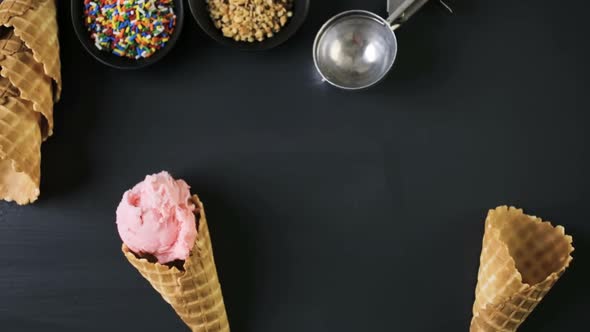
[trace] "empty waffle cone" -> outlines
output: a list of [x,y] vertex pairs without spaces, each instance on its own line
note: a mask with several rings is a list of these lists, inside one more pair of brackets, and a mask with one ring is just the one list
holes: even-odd
[[46,75],[50,77],[55,82],[54,95],[54,101],[58,102],[61,91],[62,84],[61,75],[61,69],[59,53],[58,28],[56,14],[55,0],[4,0],[0,2],[0,25],[13,28],[15,33],[27,46],[31,50],[36,61],[42,64]]
[[0,75],[9,79],[12,84],[20,91],[20,98],[33,102],[33,109],[43,115],[45,119],[42,128],[44,138],[51,135],[53,127],[53,99],[51,87],[51,78],[45,75],[43,65],[37,62],[34,58],[32,52],[19,37],[15,35],[12,29],[5,28],[0,34]]
[[496,331],[509,332],[516,331],[568,267],[572,259],[571,254],[573,252],[572,237],[565,235],[564,227],[558,226],[554,227],[548,222],[544,222],[539,218],[524,214],[522,210],[511,207],[502,206],[489,211],[486,221],[475,300],[470,332],[489,332]]
[[18,90],[12,86],[8,80],[0,77],[0,198],[9,201],[15,201],[19,204],[25,204],[35,201],[39,194],[40,170],[40,147],[42,139],[39,123],[41,117],[39,113],[32,110],[32,103],[18,99]]
[[216,270],[211,242],[203,205],[196,195],[192,197],[197,208],[196,212],[199,218],[198,225],[198,235],[189,258],[183,262],[181,270],[175,266],[170,266],[148,261],[146,258],[140,258],[123,245],[122,250],[128,260],[166,301],[171,305],[179,316],[190,328],[194,332],[230,332],[221,289]]

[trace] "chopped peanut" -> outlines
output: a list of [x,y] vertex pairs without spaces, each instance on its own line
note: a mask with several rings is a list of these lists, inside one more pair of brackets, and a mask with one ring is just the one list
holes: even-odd
[[271,38],[283,27],[287,24],[287,20],[293,15],[292,9],[293,5],[293,0],[206,0],[211,18],[214,22],[215,27],[221,30],[224,36],[239,41],[247,42],[262,41],[267,38]]

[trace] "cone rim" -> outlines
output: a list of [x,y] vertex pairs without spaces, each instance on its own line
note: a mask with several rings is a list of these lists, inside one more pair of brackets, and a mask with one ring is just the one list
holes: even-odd
[[23,199],[17,197],[17,195],[8,195],[8,192],[5,192],[4,185],[0,185],[0,193],[1,199],[7,202],[14,202],[21,206],[33,203],[39,199],[40,194],[40,190],[38,184],[37,185],[32,176],[18,166],[16,160],[10,159],[0,158],[0,162],[10,162],[10,166],[13,171],[18,174],[22,176],[26,176],[28,180],[35,186],[34,190],[26,195],[25,194]]
[[[576,248],[573,245],[573,237],[565,233],[565,228],[560,225],[553,225],[552,222],[533,215],[527,215],[522,208],[518,208],[514,206],[502,205],[488,211],[488,216],[486,217],[486,221],[490,219],[490,213],[494,213],[498,211],[517,211],[528,217],[536,226],[545,224],[558,231],[568,244],[568,248],[567,252],[568,256],[560,268],[554,271],[541,281],[536,283],[528,283],[523,281],[522,275],[516,264],[516,262],[508,249],[508,245],[503,241],[499,241],[503,247],[508,250],[511,264],[513,264],[517,273],[518,279],[525,287],[522,289],[533,287],[546,281],[552,279],[558,279],[562,272],[568,268],[573,258],[572,254]],[[490,226],[490,230],[493,232],[494,236],[499,236],[499,230]]]

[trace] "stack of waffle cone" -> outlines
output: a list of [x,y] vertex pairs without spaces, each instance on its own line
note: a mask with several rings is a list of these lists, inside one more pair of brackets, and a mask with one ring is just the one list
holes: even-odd
[[196,213],[199,218],[198,225],[198,235],[189,258],[182,262],[182,266],[163,265],[146,258],[141,258],[123,244],[122,251],[127,259],[165,300],[169,303],[184,322],[194,332],[229,332],[230,330],[225,308],[220,284],[218,279],[211,242],[203,205],[196,195],[192,197],[197,208]]
[[539,218],[524,214],[522,210],[511,207],[502,206],[489,211],[486,221],[475,300],[470,332],[509,332],[516,331],[568,267],[572,259],[571,254],[573,252],[572,237],[565,234],[564,228],[560,226],[555,227]]
[[19,204],[25,204],[35,201],[39,194],[40,174],[41,142],[53,133],[53,105],[59,98],[61,91],[61,78],[55,0],[2,0],[0,4],[0,92],[2,100],[0,111],[0,199],[15,201]]

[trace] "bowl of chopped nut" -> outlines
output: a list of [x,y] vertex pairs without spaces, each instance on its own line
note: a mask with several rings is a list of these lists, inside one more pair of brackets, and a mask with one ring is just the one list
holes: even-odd
[[293,36],[306,19],[309,8],[310,0],[188,0],[189,6],[193,16],[199,25],[211,38],[224,45],[244,50],[268,50],[281,44]]

